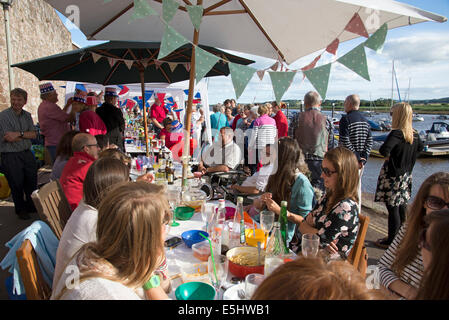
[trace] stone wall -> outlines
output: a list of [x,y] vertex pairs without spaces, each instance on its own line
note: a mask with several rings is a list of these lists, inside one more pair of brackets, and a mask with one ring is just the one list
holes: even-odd
[[[71,34],[66,28],[52,7],[45,2],[40,0],[15,0],[9,10],[10,22],[10,34],[11,42],[12,64],[36,59],[42,57],[72,50]],[[31,112],[35,123],[37,123],[37,109],[40,103],[39,80],[31,74],[18,68],[12,68],[14,75],[14,86],[22,88],[28,92],[28,102],[24,109]],[[0,5],[0,111],[10,106],[9,93],[6,41],[4,17],[4,12]],[[59,86],[65,86],[65,82],[58,82],[54,81],[53,85],[57,89],[60,100],[58,103],[62,108],[64,103],[65,90]]]

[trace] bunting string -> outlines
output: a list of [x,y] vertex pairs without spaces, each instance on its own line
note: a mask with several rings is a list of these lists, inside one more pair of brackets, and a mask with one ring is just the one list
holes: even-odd
[[[308,64],[300,68],[291,69],[284,65],[284,61],[278,56],[277,61],[266,68],[258,70],[251,67],[230,62],[223,55],[219,56],[204,50],[187,39],[169,25],[181,5],[175,0],[162,0],[162,17],[145,0],[134,0],[134,10],[129,23],[150,16],[158,17],[166,26],[157,59],[128,60],[124,59],[117,59],[92,53],[94,63],[101,58],[107,58],[112,67],[117,62],[123,62],[130,69],[136,60],[146,67],[153,64],[158,68],[164,63],[169,64],[169,69],[173,72],[180,63],[190,72],[190,62],[166,62],[162,59],[185,44],[190,44],[195,47],[196,60],[195,77],[197,83],[201,80],[217,62],[228,64],[237,100],[240,96],[255,73],[262,82],[265,72],[269,73],[276,99],[278,103],[290,86],[296,73],[301,72],[303,75],[301,85],[306,77],[324,100],[326,96],[332,63],[337,62],[369,81],[370,79],[368,71],[365,47],[380,53],[384,44],[388,28],[386,22],[370,37],[359,14],[361,7],[354,14],[344,28],[326,48]],[[341,57],[337,57],[337,53],[340,42],[339,38],[345,32],[351,32],[368,39]],[[199,31],[204,10],[202,6],[186,5],[186,10],[195,29]],[[317,64],[326,51],[334,56],[331,62],[317,67]],[[108,3],[113,0],[105,0],[104,3]]]

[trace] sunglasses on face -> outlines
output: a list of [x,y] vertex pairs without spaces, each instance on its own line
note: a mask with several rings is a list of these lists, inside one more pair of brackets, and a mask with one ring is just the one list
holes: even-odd
[[337,172],[338,171],[332,171],[329,169],[325,167],[321,166],[322,172],[328,177],[329,177],[333,174]]
[[439,210],[445,207],[449,208],[449,202],[446,202],[442,199],[438,197],[434,196],[428,196],[425,202],[428,208],[429,208],[433,210]]
[[425,228],[421,231],[420,242],[420,248],[423,248],[431,252],[431,248],[429,243],[427,242],[426,238],[427,228]]

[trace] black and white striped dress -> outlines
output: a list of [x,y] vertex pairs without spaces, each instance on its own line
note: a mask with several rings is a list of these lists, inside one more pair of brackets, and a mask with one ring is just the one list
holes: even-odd
[[421,252],[419,250],[416,257],[407,265],[404,268],[401,275],[399,276],[390,268],[396,258],[397,250],[405,235],[406,231],[407,223],[404,223],[401,227],[398,233],[389,247],[378,262],[380,283],[387,288],[396,280],[401,280],[417,289],[418,289],[423,275],[424,269]]

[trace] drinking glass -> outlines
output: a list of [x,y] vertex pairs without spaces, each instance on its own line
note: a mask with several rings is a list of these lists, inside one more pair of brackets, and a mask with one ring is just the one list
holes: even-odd
[[265,249],[268,235],[272,228],[274,223],[274,216],[275,216],[274,212],[273,212],[265,210],[260,213],[260,224],[265,236],[264,247]]
[[207,229],[209,220],[213,213],[215,208],[215,204],[211,203],[204,202],[202,205],[201,210],[202,221],[206,224],[205,225],[206,231]]
[[257,288],[263,281],[265,277],[263,274],[251,273],[253,274],[248,274],[245,278],[245,298],[246,300],[250,300]]
[[173,212],[173,220],[171,224],[169,225],[174,227],[179,226],[179,224],[176,220],[175,215],[176,217],[175,210],[180,202],[180,198],[181,188],[176,186],[175,186],[170,188],[169,188],[167,193],[170,206]]
[[[208,259],[208,272],[210,280],[212,284],[216,291],[215,300],[220,300],[220,288],[223,283],[226,279],[228,274],[228,258],[224,255],[219,255],[213,254],[213,260],[211,255]],[[213,268],[215,263],[215,269]]]
[[302,237],[302,241],[301,245],[302,249],[302,255],[305,257],[315,257],[318,253],[319,248],[320,240],[319,236],[315,234],[303,234]]

